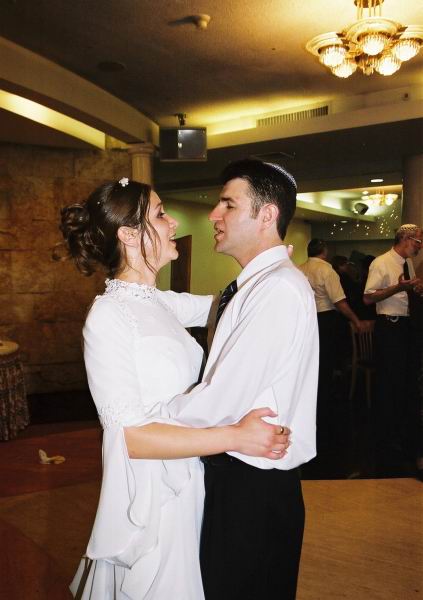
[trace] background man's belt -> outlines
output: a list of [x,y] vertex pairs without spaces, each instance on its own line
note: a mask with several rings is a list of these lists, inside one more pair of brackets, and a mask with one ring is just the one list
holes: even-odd
[[409,318],[409,315],[392,315],[382,314],[378,314],[377,317],[383,319],[387,320],[393,323],[395,323],[399,321],[401,319],[405,319]]

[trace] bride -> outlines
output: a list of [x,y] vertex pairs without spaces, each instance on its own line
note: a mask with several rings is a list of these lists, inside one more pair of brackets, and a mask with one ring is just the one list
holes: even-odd
[[95,299],[87,317],[83,332],[85,361],[89,385],[103,429],[103,477],[97,512],[88,546],[71,586],[73,597],[85,600],[129,599],[134,600],[200,600],[204,598],[199,567],[198,547],[203,505],[203,471],[198,456],[230,451],[276,459],[284,455],[288,444],[288,435],[280,435],[281,427],[263,422],[262,417],[276,415],[268,408],[251,411],[236,425],[204,429],[184,427],[166,417],[166,404],[172,397],[189,389],[197,380],[202,358],[202,349],[184,328],[206,324],[212,297],[159,291],[155,286],[156,275],[163,266],[178,256],[174,237],[178,222],[166,213],[158,195],[146,185],[123,178],[118,182],[105,184],[93,192],[83,204],[75,204],[62,209],[61,227],[68,253],[84,275],[91,275],[98,267],[106,269],[109,277],[104,294]]

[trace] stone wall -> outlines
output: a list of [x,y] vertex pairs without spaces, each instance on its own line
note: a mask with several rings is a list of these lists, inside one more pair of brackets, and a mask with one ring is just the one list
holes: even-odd
[[90,277],[83,277],[71,262],[56,262],[52,260],[52,249],[61,238],[58,228],[60,207],[83,200],[93,189],[106,180],[117,179],[131,174],[130,160],[126,152],[105,152],[93,150],[72,150],[0,144],[0,339],[10,339],[19,343],[24,361],[29,393],[86,389],[86,380],[81,351],[81,330],[87,309],[95,295],[103,290],[104,275],[100,273]]

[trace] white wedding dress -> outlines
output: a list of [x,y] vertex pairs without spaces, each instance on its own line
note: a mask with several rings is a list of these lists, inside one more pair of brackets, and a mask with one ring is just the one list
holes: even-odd
[[198,551],[203,504],[203,468],[198,458],[170,460],[129,459],[122,428],[156,422],[169,422],[165,405],[172,397],[189,389],[197,379],[202,359],[202,349],[183,327],[205,325],[213,297],[159,291],[149,286],[112,280],[107,282],[106,292],[94,301],[84,326],[84,353],[89,385],[103,428],[103,477],[98,508],[86,555],[82,560],[71,586],[73,596],[83,600],[200,600],[204,598],[201,580]]

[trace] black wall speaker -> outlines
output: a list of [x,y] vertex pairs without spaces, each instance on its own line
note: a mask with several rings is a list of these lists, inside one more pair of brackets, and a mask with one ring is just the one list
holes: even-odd
[[165,162],[190,161],[207,161],[207,137],[206,128],[164,128],[160,130],[159,138],[160,152],[160,160]]

